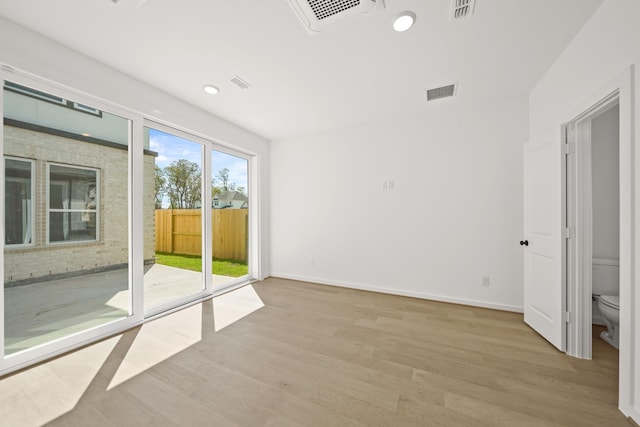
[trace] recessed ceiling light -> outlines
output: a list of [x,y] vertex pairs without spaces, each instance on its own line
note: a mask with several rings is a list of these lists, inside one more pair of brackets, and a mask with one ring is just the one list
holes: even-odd
[[393,21],[393,29],[398,32],[403,32],[411,28],[415,22],[416,16],[414,12],[409,11],[405,11],[396,16]]
[[204,91],[209,94],[215,94],[219,93],[219,89],[215,86],[211,85],[205,85],[203,88]]

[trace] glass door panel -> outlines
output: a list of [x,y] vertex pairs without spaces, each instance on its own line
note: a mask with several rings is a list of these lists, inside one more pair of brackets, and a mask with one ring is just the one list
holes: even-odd
[[240,281],[248,276],[249,203],[248,170],[248,160],[244,158],[212,149],[211,153],[212,173],[212,254],[213,290],[220,289]]
[[129,167],[130,121],[93,107],[12,82],[5,82],[3,89],[4,109],[3,139],[5,240],[4,245],[4,353],[9,356],[90,329],[126,318],[131,314],[131,305],[128,258]]
[[202,295],[205,285],[202,265],[203,237],[202,175],[203,167],[203,146],[199,143],[153,128],[145,127],[144,186],[144,257],[145,261],[144,286],[144,301],[145,313],[156,313],[185,303]]

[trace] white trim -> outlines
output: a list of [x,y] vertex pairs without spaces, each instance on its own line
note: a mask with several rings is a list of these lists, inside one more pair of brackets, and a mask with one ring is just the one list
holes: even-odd
[[144,126],[153,128],[168,133],[172,133],[189,140],[200,142],[204,144],[213,144],[217,150],[241,157],[248,157],[255,156],[258,154],[250,150],[235,146],[235,145],[219,138],[215,138],[179,125],[167,120],[161,119],[147,115],[145,115]]
[[621,366],[620,375],[620,408],[628,415],[632,416],[636,422],[640,422],[640,313],[640,288],[638,284],[640,264],[640,173],[636,172],[640,164],[640,133],[638,127],[640,123],[640,109],[638,105],[640,101],[640,63],[631,67],[630,75],[628,79],[629,90],[628,103],[630,122],[628,128],[624,128],[624,135],[631,143],[629,149],[625,154],[629,156],[630,169],[628,173],[630,187],[629,213],[630,231],[629,235],[624,237],[624,241],[630,246],[628,258],[621,257],[621,272],[623,267],[623,260],[628,261],[628,280],[621,284],[621,308],[620,341],[621,355],[620,362]]
[[248,172],[247,191],[249,202],[248,210],[249,221],[247,257],[248,273],[252,278],[263,279],[265,272],[263,268],[263,259],[264,255],[261,250],[263,231],[261,224],[264,225],[264,229],[268,230],[268,225],[263,222],[263,212],[260,201],[263,187],[259,186],[261,169],[261,159],[256,155],[249,157],[248,166]]
[[105,338],[125,331],[139,325],[141,322],[131,317],[124,317],[95,327],[87,329],[53,340],[38,345],[7,356],[2,361],[0,369],[0,376],[4,375],[17,370],[61,354],[71,351],[88,344],[93,343]]
[[[640,387],[640,377],[637,364],[640,351],[640,340],[636,339],[638,326],[634,308],[640,306],[640,300],[637,300],[635,267],[640,265],[640,258],[636,248],[640,242],[640,237],[637,233],[636,224],[640,198],[638,193],[640,182],[634,170],[640,163],[640,157],[636,148],[634,121],[639,120],[634,105],[634,79],[638,69],[631,65],[615,79],[601,88],[581,103],[574,111],[567,115],[567,122],[581,120],[591,115],[598,106],[606,106],[606,101],[617,92],[620,111],[620,244],[620,332],[619,391],[619,408],[626,415],[631,415],[633,406],[640,404],[637,398]],[[584,292],[580,300],[576,299],[572,302],[581,306],[583,311],[591,310],[591,296]],[[576,340],[586,340],[585,336],[578,334],[577,325],[570,324]],[[584,348],[584,343],[576,341],[576,348]],[[593,318],[590,314],[588,322]]]
[[144,273],[144,155],[144,132],[142,116],[133,116],[129,121],[129,154],[128,175],[129,179],[128,204],[129,272],[129,300],[130,316],[140,323],[144,318],[144,291],[143,287]]
[[132,109],[109,101],[91,94],[37,75],[21,69],[13,67],[4,63],[0,63],[0,69],[3,71],[2,76],[2,81],[6,80],[68,100],[92,107],[104,112],[124,118],[129,119],[139,113]]
[[172,300],[152,307],[145,314],[144,323],[167,315],[181,310],[210,299],[256,282],[256,280],[244,276],[220,289],[214,289],[212,293],[208,293],[204,290],[199,293],[186,296],[179,299],[180,303],[181,304],[177,305]]
[[[165,312],[171,312],[187,306],[195,302],[205,299],[212,295],[205,289],[201,289],[200,291],[162,302],[153,306],[145,307],[144,316],[145,321],[151,318],[159,315]],[[204,277],[201,271],[201,281],[204,287]]]
[[202,240],[202,272],[204,275],[205,282],[204,286],[206,293],[211,294],[213,290],[212,262],[213,248],[212,223],[212,178],[211,180],[213,164],[210,143],[208,143],[202,146],[202,153],[201,155],[203,160],[201,180],[202,186],[201,218],[202,222],[201,226],[203,239]]
[[333,286],[352,289],[409,297],[433,301],[451,303],[475,307],[485,308],[519,313],[523,313],[525,309],[521,306],[516,306],[469,299],[459,298],[440,295],[427,293],[386,288],[335,280],[327,280],[313,277],[274,272],[269,277],[300,281],[323,285]]
[[592,191],[592,151],[591,132],[593,119],[608,110],[619,104],[619,94],[617,89],[587,109],[567,124],[568,134],[567,142],[572,148],[567,157],[567,213],[565,226],[576,230],[575,237],[567,241],[566,267],[568,284],[567,310],[573,313],[575,321],[567,325],[567,355],[591,360],[592,354],[592,326],[594,316],[592,312],[592,283],[593,257],[592,242],[593,238]]

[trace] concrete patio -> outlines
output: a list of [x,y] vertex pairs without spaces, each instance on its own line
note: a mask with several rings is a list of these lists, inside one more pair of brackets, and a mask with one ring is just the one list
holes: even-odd
[[[5,289],[5,354],[12,354],[31,347],[125,317],[129,314],[128,269],[118,270],[13,287]],[[145,309],[198,293],[203,287],[202,273],[158,264],[145,267],[144,282]],[[219,289],[236,279],[232,277],[213,275],[213,289]]]

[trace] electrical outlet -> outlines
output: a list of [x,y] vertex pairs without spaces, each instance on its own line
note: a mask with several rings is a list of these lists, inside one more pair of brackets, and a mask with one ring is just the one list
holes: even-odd
[[483,276],[482,279],[482,286],[490,286],[490,277],[488,276]]

